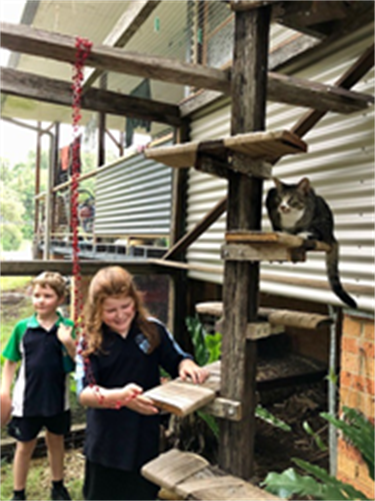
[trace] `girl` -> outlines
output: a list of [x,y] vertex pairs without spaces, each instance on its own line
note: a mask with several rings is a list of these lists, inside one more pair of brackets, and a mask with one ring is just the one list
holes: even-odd
[[158,320],[149,318],[130,274],[123,267],[115,266],[101,269],[93,278],[90,285],[84,315],[86,333],[81,352],[77,359],[77,378],[80,403],[88,407],[85,445],[86,465],[83,491],[86,500],[154,500],[159,488],[139,475],[143,465],[159,454],[159,421],[158,410],[149,399],[143,396],[142,392],[160,384],[159,366],[163,367],[172,377],[191,378],[194,383],[201,383],[208,377],[208,371],[197,366],[191,356],[181,350],[164,326]]

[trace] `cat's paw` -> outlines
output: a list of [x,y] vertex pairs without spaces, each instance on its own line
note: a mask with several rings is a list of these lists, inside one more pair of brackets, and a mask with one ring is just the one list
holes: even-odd
[[313,233],[309,232],[301,232],[296,235],[304,239],[314,239],[314,237]]

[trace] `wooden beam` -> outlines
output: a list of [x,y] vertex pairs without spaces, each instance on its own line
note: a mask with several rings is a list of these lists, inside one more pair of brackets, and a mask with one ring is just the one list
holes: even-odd
[[217,203],[202,219],[193,229],[188,232],[166,252],[163,256],[163,260],[166,260],[174,258],[181,253],[194,241],[215,222],[218,218],[226,209],[227,201],[227,197],[225,197]]
[[[180,125],[182,121],[178,106],[167,103],[117,93],[101,89],[91,88],[82,97],[81,105],[83,109],[104,113],[142,119],[164,123],[175,126]],[[72,99],[71,83],[65,81],[57,80],[32,74],[9,68],[2,68],[1,93],[8,94],[71,107]]]
[[[218,90],[226,94],[230,94],[230,79],[228,73],[218,69],[180,62],[180,61],[156,56],[142,55],[138,53],[125,51],[119,48],[96,45],[93,46],[85,64],[99,69],[133,75],[177,84],[194,86]],[[70,36],[37,29],[22,24],[18,25],[7,23],[0,23],[1,37],[1,46],[10,50],[74,64],[76,57],[75,38]]]
[[328,111],[346,114],[365,109],[375,100],[373,96],[350,91],[333,86],[318,83],[299,78],[268,72],[267,95],[267,100],[281,102],[298,106],[312,108],[318,111]]
[[[184,85],[188,85],[221,91],[225,94],[230,94],[230,74],[221,70],[159,57],[127,52],[120,49],[100,45],[92,48],[91,52],[86,61],[86,66],[93,66],[100,69],[134,75]],[[348,113],[366,108],[373,97],[353,92],[343,92],[331,86],[310,82],[306,80],[280,75],[270,72],[268,76],[267,91],[269,100],[301,106],[312,107],[321,111],[333,111],[341,113]],[[25,25],[14,25],[7,23],[1,23],[1,46],[7,49],[67,62],[74,63],[75,59],[75,38],[68,36],[35,29]]]
[[[104,261],[94,260],[81,260],[80,265],[82,275],[93,275],[100,269],[105,266],[122,266],[128,270],[131,274],[165,274],[184,273],[187,271],[177,264],[155,259],[138,259],[127,259],[123,261],[115,260],[108,260]],[[1,272],[2,276],[33,276],[37,275],[43,271],[58,271],[64,275],[73,276],[73,262],[65,260],[28,260],[26,261],[1,261]]]
[[[139,0],[136,2],[127,2],[128,7],[124,14],[120,18],[111,32],[105,39],[103,43],[104,45],[114,47],[124,47],[132,37],[148,18],[158,5],[160,4],[161,0]],[[90,69],[83,83],[83,91],[85,92],[103,72],[97,69]]]
[[[342,88],[348,89],[355,85],[374,65],[374,44],[373,46],[368,47],[359,59],[336,81],[335,86]],[[320,119],[324,117],[326,113],[315,110],[311,110],[304,115],[295,125],[291,130],[300,137],[302,137],[310,131]]]

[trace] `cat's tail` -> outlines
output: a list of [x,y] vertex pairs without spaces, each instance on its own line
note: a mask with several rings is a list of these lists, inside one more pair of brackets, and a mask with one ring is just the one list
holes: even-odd
[[357,308],[357,304],[355,300],[346,292],[342,286],[340,279],[338,267],[339,257],[339,245],[337,241],[334,241],[331,245],[331,249],[326,255],[326,259],[327,275],[332,289],[335,294],[345,303],[352,308]]

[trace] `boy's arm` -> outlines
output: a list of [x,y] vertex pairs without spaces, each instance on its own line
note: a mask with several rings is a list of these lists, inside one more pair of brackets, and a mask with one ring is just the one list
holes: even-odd
[[17,367],[18,363],[10,360],[6,359],[4,364],[2,376],[1,389],[1,393],[2,395],[6,395],[10,397],[11,393],[11,388],[14,377]]

